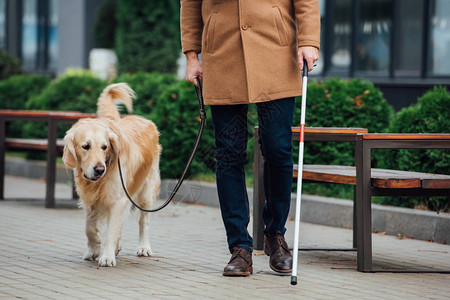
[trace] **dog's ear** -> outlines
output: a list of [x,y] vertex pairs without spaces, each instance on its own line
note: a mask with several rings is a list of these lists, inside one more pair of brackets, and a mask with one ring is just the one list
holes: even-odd
[[68,132],[64,138],[64,139],[66,143],[64,147],[63,154],[63,158],[62,158],[65,165],[71,168],[76,168],[77,164],[77,160],[75,148],[74,137],[72,133],[73,132]]
[[109,130],[108,134],[110,145],[112,149],[112,152],[117,156],[118,156],[120,148],[119,138],[117,134],[114,131],[110,130]]

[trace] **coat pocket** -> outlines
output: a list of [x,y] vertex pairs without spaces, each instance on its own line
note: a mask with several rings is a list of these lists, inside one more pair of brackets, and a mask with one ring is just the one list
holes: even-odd
[[214,50],[214,41],[215,25],[217,17],[218,12],[213,12],[208,19],[208,20],[205,27],[205,34],[204,38],[205,42],[204,48],[206,53],[212,53]]
[[289,45],[289,41],[287,31],[280,9],[277,7],[273,7],[273,11],[274,19],[278,34],[280,45],[284,47]]

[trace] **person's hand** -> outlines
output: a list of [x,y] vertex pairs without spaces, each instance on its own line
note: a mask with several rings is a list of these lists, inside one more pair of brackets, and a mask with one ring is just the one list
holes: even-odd
[[303,46],[298,48],[298,63],[300,70],[303,70],[303,63],[305,59],[307,62],[308,67],[308,71],[312,71],[313,69],[314,62],[318,60],[319,58],[319,53],[317,48],[310,46]]
[[197,85],[196,77],[197,79],[198,77],[200,81],[203,81],[202,63],[201,62],[198,58],[198,54],[194,51],[188,51],[190,52],[186,52],[187,63],[186,74],[186,79],[187,81],[193,83],[196,87]]

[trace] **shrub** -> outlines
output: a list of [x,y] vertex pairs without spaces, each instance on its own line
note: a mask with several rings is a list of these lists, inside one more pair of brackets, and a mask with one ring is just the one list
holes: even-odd
[[177,81],[174,75],[167,74],[138,72],[134,74],[123,74],[116,78],[114,82],[125,82],[129,84],[132,89],[136,92],[137,97],[133,103],[134,113],[142,116],[149,117],[156,103],[156,101],[160,96],[169,86]]
[[[193,147],[199,125],[197,100],[195,90],[193,85],[184,81],[177,80],[175,76],[168,74],[139,72],[134,74],[123,74],[116,78],[115,82],[127,82],[136,92],[137,97],[134,101],[134,113],[151,120],[156,124],[161,135],[160,143],[163,147],[161,162],[161,174],[163,178],[171,178],[178,177],[182,172]],[[210,169],[214,166],[213,157],[214,145],[211,124],[208,119],[208,124],[199,147],[199,151],[191,166],[189,174],[210,173]]]
[[[30,99],[27,104],[27,109],[40,110],[80,111],[84,113],[95,113],[97,100],[100,94],[106,85],[104,81],[87,73],[76,75],[66,75],[57,79],[50,84],[38,95]],[[33,123],[25,125],[24,132],[24,136],[30,138],[45,138],[47,135],[47,128],[46,124]],[[58,138],[62,138],[70,126],[67,125],[58,127]]]
[[51,80],[49,76],[31,75],[16,75],[4,80],[0,81],[0,106],[3,109],[25,109],[26,103],[30,97],[38,94],[49,84]]
[[[16,75],[0,82],[0,107],[3,109],[11,109],[20,110],[26,108],[26,103],[29,98],[38,94],[48,85],[51,79],[47,76],[31,75]],[[6,129],[7,136],[14,137],[20,137],[22,134],[23,126],[23,122],[10,122]]]
[[118,69],[119,73],[129,72],[132,73],[139,71],[152,72],[156,71],[166,73],[175,73],[177,66],[177,60],[181,51],[179,31],[179,1],[172,0],[164,1],[124,0],[120,0],[118,8],[118,20],[116,40],[116,53],[118,57]]
[[[384,132],[388,129],[394,110],[383,97],[381,92],[371,83],[360,79],[344,80],[337,78],[331,78],[321,82],[314,82],[308,83],[306,117],[306,126],[319,127],[355,127],[366,128],[371,132]],[[313,164],[354,165],[354,147],[353,143],[323,142],[306,142],[305,147],[304,164]],[[305,193],[319,193],[325,196],[331,196],[347,198],[353,196],[353,191],[350,186],[336,185],[321,185],[309,184],[305,186]],[[300,126],[301,100],[297,99],[294,120],[294,126]],[[294,148],[294,162],[298,162],[298,144]]]
[[[358,79],[348,81],[337,78],[330,78],[321,83],[313,82],[308,85],[308,91],[306,115],[306,126],[321,127],[357,127],[366,128],[371,132],[386,132],[393,115],[393,109],[383,97],[380,91],[369,82]],[[305,163],[324,164],[340,164],[349,165],[353,164],[354,156],[353,152],[354,146],[349,143],[311,143],[305,143]],[[301,101],[298,100],[295,112],[294,121],[296,125],[300,124],[300,115],[301,111],[300,107]]]
[[117,24],[116,14],[117,8],[117,0],[105,0],[101,5],[98,10],[94,27],[94,34],[96,42],[96,46],[102,48],[106,48],[110,49],[114,48],[115,44],[115,36]]
[[[389,129],[389,132],[396,133],[446,133],[450,132],[450,92],[444,87],[435,87],[419,98],[417,103],[403,109],[397,113]],[[450,150],[405,150],[386,150],[379,154],[383,157],[381,167],[402,170],[433,173],[449,174],[450,164]],[[382,197],[376,201],[385,204],[389,204],[399,206],[414,207],[419,206],[434,210],[449,211],[449,197],[402,197],[392,198]]]
[[21,64],[19,60],[9,55],[6,51],[2,50],[0,50],[0,80],[3,80],[10,77],[14,75],[24,74],[25,73],[23,69],[21,68]]
[[[163,148],[160,166],[161,166],[161,177],[168,178],[178,177],[183,170],[193,147],[200,123],[198,107],[194,85],[183,80],[174,83],[164,90],[161,95],[157,100],[151,112],[150,117],[158,127],[161,134],[160,138],[160,142]],[[196,156],[189,171],[189,174],[209,173],[214,165],[214,138],[212,124],[208,107],[207,112],[208,117],[205,130]]]
[[32,98],[27,104],[27,109],[46,110],[56,110],[79,111],[86,113],[92,113],[96,112],[96,105],[98,97],[107,84],[106,82],[89,74],[71,75],[71,74],[59,78],[54,81],[37,96]]

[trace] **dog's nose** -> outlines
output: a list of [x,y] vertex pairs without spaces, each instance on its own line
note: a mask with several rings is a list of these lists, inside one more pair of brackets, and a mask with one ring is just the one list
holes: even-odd
[[103,174],[105,170],[105,167],[102,165],[95,165],[94,168],[95,175],[99,176]]

